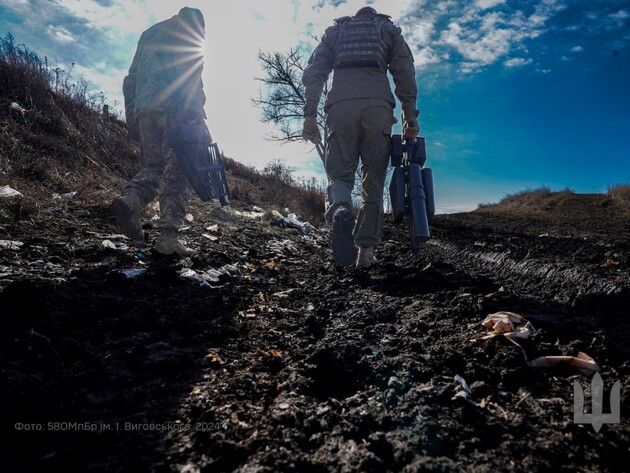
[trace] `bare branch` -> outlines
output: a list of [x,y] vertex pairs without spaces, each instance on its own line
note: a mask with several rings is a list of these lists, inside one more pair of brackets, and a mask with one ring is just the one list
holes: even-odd
[[[302,135],[303,113],[305,102],[305,89],[302,83],[302,77],[306,64],[302,54],[294,49],[290,49],[288,53],[276,52],[259,52],[258,57],[264,76],[254,78],[262,83],[262,88],[258,98],[252,99],[252,104],[261,110],[260,120],[264,123],[269,123],[274,125],[275,130],[268,135],[266,139],[285,143],[303,141]],[[325,124],[323,107],[320,103],[317,116],[324,143],[314,146],[323,162],[327,131]],[[327,83],[323,93],[328,91]]]

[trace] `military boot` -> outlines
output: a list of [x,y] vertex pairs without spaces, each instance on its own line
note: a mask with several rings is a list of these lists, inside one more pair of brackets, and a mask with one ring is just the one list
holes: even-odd
[[345,207],[341,206],[333,212],[332,223],[331,244],[333,255],[338,264],[344,266],[348,266],[354,263],[357,256],[357,249],[354,243],[353,231],[354,223],[354,217],[351,210]]
[[111,206],[111,210],[116,218],[119,229],[129,238],[135,243],[140,243],[144,241],[144,233],[141,226],[140,220],[141,202],[136,196],[130,195],[126,195],[115,198]]
[[177,231],[167,230],[163,230],[161,233],[154,251],[163,255],[169,255],[176,254],[180,256],[190,256],[194,254],[194,250],[185,246],[177,237]]

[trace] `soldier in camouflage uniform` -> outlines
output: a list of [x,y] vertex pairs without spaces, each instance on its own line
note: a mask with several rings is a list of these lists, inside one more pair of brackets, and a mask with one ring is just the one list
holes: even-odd
[[160,235],[155,251],[164,254],[191,255],[192,250],[184,246],[178,239],[178,232],[184,218],[191,194],[188,180],[178,165],[175,156],[166,143],[165,131],[177,122],[197,123],[206,118],[204,110],[205,97],[201,76],[203,65],[202,43],[205,35],[205,26],[203,16],[199,10],[185,7],[176,15],[151,27],[141,35],[129,72],[123,82],[123,90],[129,138],[141,144],[143,168],[122,190],[121,195],[112,202],[112,210],[123,233],[139,245],[144,238],[140,222],[140,212],[159,195],[160,213]]
[[[383,215],[383,196],[390,151],[391,128],[396,121],[393,115],[395,100],[391,91],[387,73],[392,75],[395,87],[395,93],[401,104],[403,116],[403,132],[406,138],[414,139],[419,134],[418,113],[416,107],[417,89],[413,56],[398,27],[392,23],[389,16],[378,14],[372,7],[363,7],[352,17],[345,17],[335,20],[335,24],[328,28],[310,58],[302,79],[306,89],[303,137],[315,143],[320,142],[321,138],[316,114],[323,87],[333,69],[333,80],[324,105],[328,135],[324,164],[328,179],[325,219],[332,227],[331,243],[333,254],[338,263],[345,266],[355,263],[360,267],[371,267],[375,262],[374,249],[382,241]],[[362,167],[362,202],[355,226],[351,194],[360,159]]]

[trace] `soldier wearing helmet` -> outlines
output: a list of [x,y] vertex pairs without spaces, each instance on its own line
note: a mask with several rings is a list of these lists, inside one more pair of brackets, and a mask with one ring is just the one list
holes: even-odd
[[[396,121],[393,114],[396,102],[391,90],[388,73],[392,76],[395,87],[394,92],[401,104],[403,116],[403,135],[411,140],[418,135],[417,88],[413,55],[402,35],[400,28],[394,25],[389,16],[377,13],[372,7],[363,7],[352,17],[339,18],[325,32],[310,58],[302,79],[306,92],[304,115],[303,138],[315,143],[321,142],[317,112],[324,85],[334,70],[332,84],[324,103],[325,121],[328,131],[324,163],[328,181],[325,215],[327,221],[332,227],[331,244],[334,257],[340,265],[347,266],[354,263],[361,267],[370,267],[377,261],[373,252],[382,239],[384,211],[383,196],[390,151],[391,128]],[[351,197],[358,165],[361,164],[362,186],[362,202],[355,222]]]
[[193,252],[178,240],[178,232],[185,216],[191,193],[187,179],[178,165],[174,153],[170,151],[165,139],[165,131],[178,122],[197,123],[206,118],[204,110],[205,97],[201,76],[203,65],[202,45],[205,34],[205,25],[202,13],[196,9],[184,7],[174,16],[151,27],[142,33],[129,71],[123,82],[126,120],[130,139],[141,143],[143,169],[122,189],[121,195],[112,202],[112,210],[123,233],[139,245],[143,240],[143,233],[140,222],[140,212],[159,195],[160,213],[160,237],[155,249],[158,253],[169,254],[189,255]]

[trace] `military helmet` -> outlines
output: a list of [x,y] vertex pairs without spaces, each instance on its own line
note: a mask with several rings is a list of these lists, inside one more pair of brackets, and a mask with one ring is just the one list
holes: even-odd
[[376,15],[378,14],[376,10],[374,8],[367,6],[360,9],[356,12],[355,16],[358,16],[363,14],[367,14]]
[[196,30],[202,33],[205,31],[205,23],[204,18],[202,12],[198,9],[188,7],[184,7],[180,9],[178,14],[181,19],[186,23],[192,26]]

